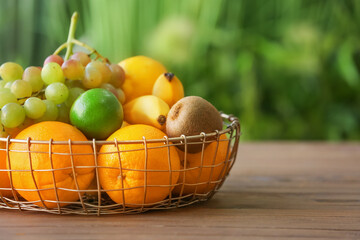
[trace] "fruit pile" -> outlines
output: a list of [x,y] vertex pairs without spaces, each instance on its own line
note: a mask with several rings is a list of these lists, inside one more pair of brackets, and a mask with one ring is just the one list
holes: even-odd
[[122,103],[125,101],[123,92],[120,87],[125,78],[123,69],[118,64],[108,64],[104,62],[92,60],[85,52],[77,52],[71,56],[68,60],[64,61],[62,57],[58,55],[52,55],[46,58],[43,67],[30,66],[24,70],[19,64],[11,62],[3,63],[0,68],[0,75],[2,79],[0,82],[0,108],[2,109],[1,122],[4,127],[10,130],[10,134],[13,128],[17,128],[26,122],[35,122],[59,120],[59,121],[68,122],[68,115],[63,111],[68,111],[77,97],[81,95],[86,89],[97,88],[103,88],[112,92]]
[[[229,141],[225,134],[203,143],[198,139],[164,145],[164,142],[146,142],[152,139],[165,139],[209,133],[222,130],[223,124],[220,114],[213,105],[200,97],[192,96],[184,97],[184,90],[181,81],[160,63],[146,56],[137,56],[126,59],[117,64],[112,64],[95,50],[74,38],[77,14],[73,14],[68,41],[59,47],[54,54],[46,58],[42,67],[30,66],[24,70],[19,64],[11,62],[3,63],[0,68],[0,106],[1,112],[0,137],[4,137],[0,148],[0,197],[22,198],[41,207],[54,208],[76,202],[85,193],[97,193],[106,192],[113,202],[129,207],[137,207],[159,203],[172,194],[180,196],[186,195],[205,194],[213,190],[224,176],[228,167]],[[75,141],[85,141],[94,139],[112,142],[98,148],[94,145],[71,145]],[[5,139],[7,136],[18,139],[26,139],[28,143],[12,142],[8,147],[9,151],[6,155]],[[74,44],[80,45],[91,53],[71,52]],[[50,144],[29,144],[30,140],[48,141]],[[121,144],[117,141],[133,141],[134,139],[144,141],[131,144]],[[69,144],[52,145],[53,141],[65,141]],[[67,50],[64,58],[58,54],[65,49]]]

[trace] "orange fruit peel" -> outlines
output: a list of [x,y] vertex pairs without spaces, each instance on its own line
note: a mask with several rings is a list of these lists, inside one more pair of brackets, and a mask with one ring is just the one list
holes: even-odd
[[[113,201],[120,204],[131,207],[139,207],[143,205],[151,205],[162,201],[169,195],[177,182],[179,176],[180,162],[178,154],[174,146],[169,147],[161,143],[146,143],[146,152],[144,143],[136,144],[118,144],[117,149],[115,145],[105,145],[101,148],[98,160],[99,162],[99,177],[101,185]],[[107,141],[114,141],[115,138],[122,141],[133,140],[141,140],[143,136],[147,139],[162,139],[167,135],[157,128],[151,126],[138,124],[125,127],[119,130],[109,137]]]
[[[48,144],[11,143],[10,148],[10,165],[7,161],[7,169],[12,170],[11,174],[11,178],[13,185],[19,194],[28,201],[42,207],[53,208],[57,207],[59,201],[59,206],[64,206],[79,200],[80,196],[82,195],[81,190],[86,190],[90,184],[94,177],[94,159],[92,146],[86,145],[73,145],[69,144],[59,145],[51,145],[51,154],[49,154],[50,145]],[[41,122],[27,128],[18,134],[16,139],[26,139],[46,141],[70,141],[87,141],[86,137],[78,130],[74,127],[68,124],[59,122]]]

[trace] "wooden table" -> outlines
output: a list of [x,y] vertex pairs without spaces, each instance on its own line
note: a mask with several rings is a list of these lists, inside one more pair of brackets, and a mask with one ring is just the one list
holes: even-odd
[[0,210],[0,239],[120,239],[249,239],[360,239],[360,143],[295,143],[281,142],[279,143],[241,143],[237,162],[222,189],[209,202],[180,209],[152,212],[139,215],[123,215],[99,217],[73,216],[61,216],[39,213]]

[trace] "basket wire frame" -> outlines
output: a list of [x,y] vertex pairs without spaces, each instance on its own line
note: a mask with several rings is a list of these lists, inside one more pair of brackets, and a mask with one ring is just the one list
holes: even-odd
[[[55,141],[51,139],[47,141],[11,139],[9,135],[7,138],[0,138],[0,143],[5,143],[5,149],[0,149],[0,151],[6,151],[8,169],[0,169],[0,173],[7,172],[10,182],[10,188],[0,188],[0,209],[13,209],[21,211],[35,211],[56,214],[100,215],[115,214],[129,214],[140,213],[152,210],[158,210],[184,207],[195,203],[209,200],[220,189],[233,166],[236,159],[241,132],[239,120],[234,116],[221,113],[225,127],[224,130],[206,134],[202,133],[196,136],[181,136],[176,138],[148,139],[144,137],[140,140],[122,141],[117,140],[111,141],[99,141],[95,140],[89,141]],[[100,168],[116,169],[112,167],[99,166],[99,154],[117,154],[118,163],[121,183],[121,189],[103,189],[100,183],[99,172]],[[144,169],[131,169],[123,166],[120,153],[125,151],[119,151],[120,144],[141,144],[142,148],[128,151],[144,151],[145,156]],[[166,148],[168,165],[168,170],[148,169],[148,155],[149,149]],[[73,153],[73,146],[86,145],[91,146],[92,153],[94,160],[94,166],[76,166],[74,156],[86,154],[80,153]],[[80,189],[76,169],[94,169],[94,180],[97,186],[93,189]],[[30,172],[36,189],[18,189],[14,187],[13,176],[14,172]],[[10,151],[28,153],[30,170],[16,170],[11,168]],[[125,173],[130,171],[138,171],[144,173],[144,185],[135,187],[125,187],[124,180]],[[183,166],[178,170],[172,169],[170,150],[172,146],[184,145]],[[202,144],[200,166],[194,167],[188,167],[188,147],[192,144]],[[74,179],[75,190],[57,186],[55,173],[63,171],[70,171]],[[146,203],[146,196],[152,187],[168,188],[169,192],[167,198],[154,203]],[[159,185],[149,185],[147,181],[150,172],[169,172],[169,184]],[[144,193],[142,204],[126,203],[125,191],[143,187]],[[47,154],[51,169],[33,169],[32,153]],[[52,187],[39,189],[35,176],[36,172],[46,172],[51,173]],[[69,156],[71,167],[55,168],[53,155]],[[208,143],[217,143],[210,165],[205,165],[204,153]],[[59,191],[76,192],[79,200],[71,202],[60,201]],[[215,163],[219,146],[222,141],[227,141],[226,158],[219,163]],[[40,199],[36,201],[28,201],[22,198],[18,191],[36,192]],[[198,169],[199,173],[195,184],[186,183],[186,172]],[[113,202],[106,192],[121,191],[122,204]],[[47,152],[29,150],[32,144],[44,144],[49,146]],[[26,144],[28,150],[10,150],[10,143],[19,143]],[[100,153],[99,148],[104,145],[113,145],[117,151],[113,152]],[[40,191],[50,191],[55,192],[55,200],[44,199]],[[68,152],[56,152],[52,149],[57,145],[68,146]],[[210,173],[207,181],[201,181],[202,172],[210,168]],[[182,174],[182,180],[174,184],[172,180],[174,172],[179,172],[179,180]],[[222,167],[217,179],[213,180],[214,169]],[[183,194],[186,186],[194,187],[194,191],[189,194]],[[1,193],[5,190],[11,191],[12,197],[6,197]],[[180,194],[174,194],[172,189],[180,185]],[[46,203],[55,203],[57,207],[49,208]],[[206,191],[199,191],[199,186],[206,186]],[[162,143],[162,146],[151,146],[151,143]],[[226,139],[220,139],[220,135],[227,135]]]

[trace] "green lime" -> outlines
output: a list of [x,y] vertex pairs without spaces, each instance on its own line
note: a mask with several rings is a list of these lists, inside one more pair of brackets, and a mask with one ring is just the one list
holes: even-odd
[[121,127],[123,120],[123,110],[122,106],[115,96],[109,91],[104,89],[96,88],[87,91],[80,95],[73,104],[70,111],[70,118],[71,124],[75,126],[85,134],[90,139],[107,139],[110,135]]

